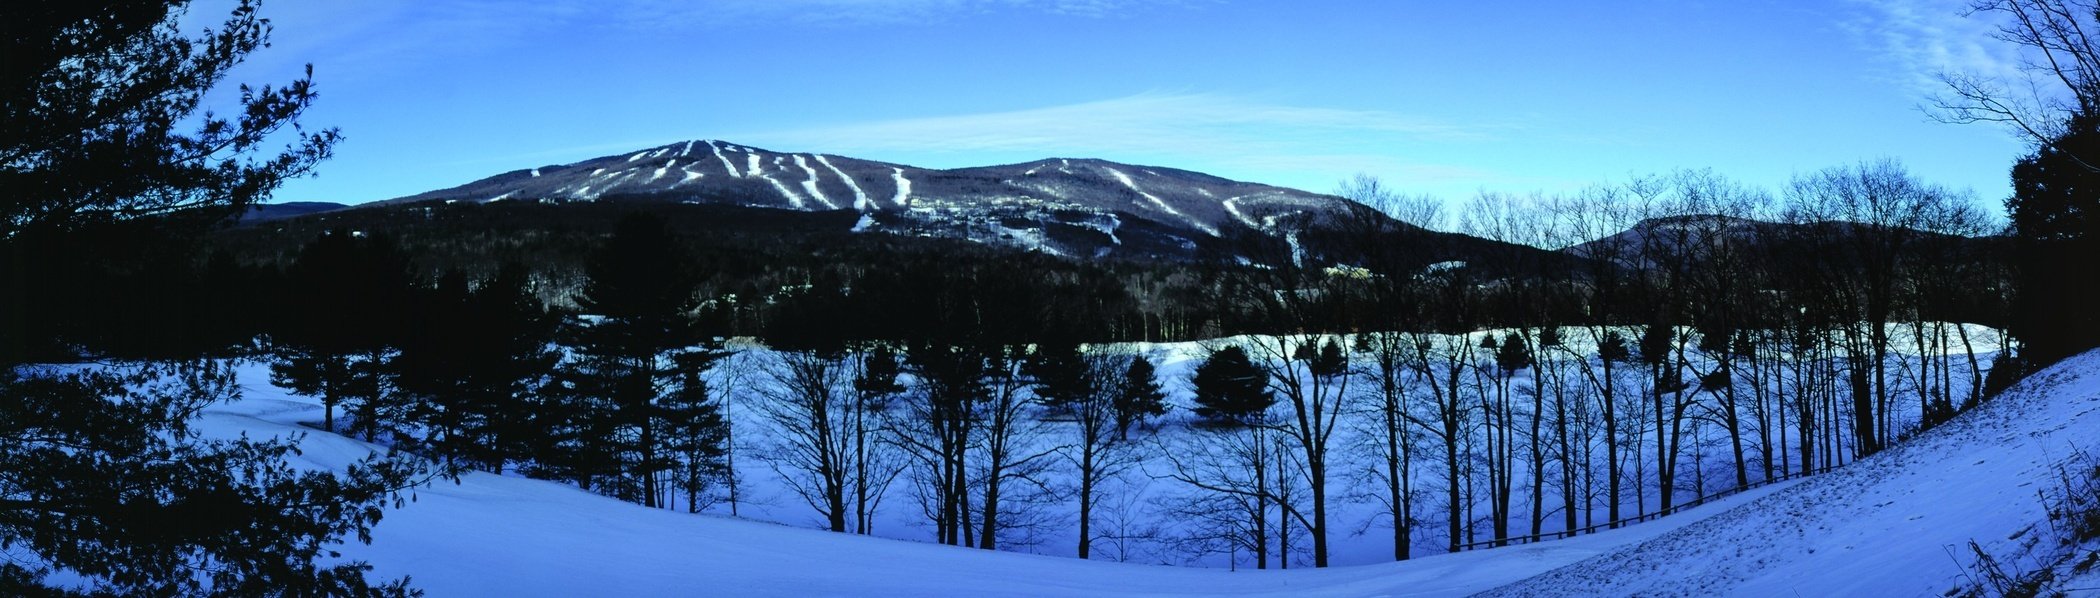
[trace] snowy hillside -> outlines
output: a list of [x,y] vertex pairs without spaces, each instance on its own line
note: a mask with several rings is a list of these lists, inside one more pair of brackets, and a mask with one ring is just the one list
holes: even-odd
[[[1533,546],[1423,557],[1406,563],[1282,571],[1229,570],[1101,562],[864,537],[716,516],[698,516],[641,507],[550,482],[476,472],[420,490],[407,508],[390,511],[374,532],[374,544],[342,546],[343,556],[373,563],[377,577],[412,576],[414,584],[436,597],[479,595],[526,596],[626,595],[1081,596],[1143,595],[1450,596],[1482,591],[1655,536],[1785,487],[1767,487],[1678,516],[1621,530]],[[303,459],[313,466],[338,468],[381,447],[304,427],[319,417],[319,404],[260,382],[268,377],[252,366],[243,373],[244,399],[210,409],[198,424],[212,436],[305,434]]]
[[2065,361],[2025,381],[2007,393],[1907,443],[1674,532],[1499,590],[1499,596],[1702,595],[1938,596],[1965,582],[1975,567],[1969,541],[2002,558],[2019,552],[2021,543],[2038,534],[2045,517],[2039,493],[2056,477],[2055,464],[2075,452],[2100,449],[2100,353],[2090,353]]
[[1236,235],[1281,237],[1307,224],[1350,217],[1365,208],[1342,198],[1265,185],[1233,181],[1194,172],[1085,159],[1052,159],[1013,165],[937,170],[823,154],[777,152],[719,140],[683,142],[573,163],[513,171],[458,186],[372,204],[380,206],[429,201],[629,201],[694,203],[809,211],[853,211],[864,215],[856,231],[956,238],[1074,257],[1168,255],[1185,258]]

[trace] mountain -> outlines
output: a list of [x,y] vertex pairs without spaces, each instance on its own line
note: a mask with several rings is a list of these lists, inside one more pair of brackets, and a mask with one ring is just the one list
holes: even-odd
[[[1369,209],[1343,198],[1266,185],[1233,181],[1197,172],[1086,159],[1050,159],[1013,165],[937,170],[825,154],[777,152],[729,142],[687,141],[579,162],[507,172],[462,185],[373,204],[389,206],[427,202],[658,202],[858,213],[852,231],[961,239],[1073,257],[1160,257],[1180,259],[1215,257],[1250,238],[1293,243],[1298,231],[1371,215]],[[1388,222],[1415,233],[1432,234],[1419,228]]]

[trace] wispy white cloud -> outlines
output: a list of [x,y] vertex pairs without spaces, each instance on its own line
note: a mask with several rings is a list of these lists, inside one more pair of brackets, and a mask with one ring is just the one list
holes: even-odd
[[1522,129],[1518,125],[1502,123],[1454,123],[1386,111],[1299,106],[1262,102],[1215,93],[1149,93],[1113,99],[1024,110],[889,120],[799,129],[721,133],[727,139],[778,149],[817,148],[821,151],[879,159],[912,156],[950,163],[925,165],[979,165],[990,159],[1031,159],[1062,156],[1156,163],[1202,170],[1225,176],[1322,190],[1344,177],[1364,171],[1415,183],[1448,183],[1489,181],[1504,177],[1472,167],[1438,163],[1431,156],[1453,145],[1493,144]]
[[[960,16],[1001,11],[1015,11],[1094,18],[1113,18],[1157,7],[1185,7],[1211,0],[700,0],[596,0],[581,3],[572,0],[539,3],[533,12],[570,18],[600,18],[604,15],[620,15],[616,20],[625,25],[637,27],[685,27],[727,25],[784,24],[836,26],[932,24]],[[485,4],[510,12],[516,3],[505,0]]]
[[1944,73],[1962,73],[2009,81],[2019,74],[2020,58],[2014,48],[1993,38],[1997,26],[1988,14],[1971,15],[1968,0],[1852,0],[1854,5],[1865,9],[1864,14],[1845,24],[1869,43],[1878,46],[1900,69],[1901,82],[1928,93],[1945,91],[1939,76]]
[[1288,150],[1401,141],[1476,141],[1489,139],[1514,128],[1506,125],[1461,125],[1384,111],[1295,106],[1258,102],[1221,95],[1148,93],[1120,98],[1051,107],[999,112],[902,119],[793,130],[751,132],[740,137],[762,142],[833,148],[843,151],[1007,151],[1064,152],[1074,155],[1129,154],[1206,155],[1242,155],[1267,152],[1294,155],[1305,153]]

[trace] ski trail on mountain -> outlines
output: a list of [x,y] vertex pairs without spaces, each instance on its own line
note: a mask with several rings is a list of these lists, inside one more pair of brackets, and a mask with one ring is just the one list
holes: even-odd
[[876,207],[856,181],[830,162],[825,155],[816,155],[818,162],[829,169],[842,179],[855,196],[854,206],[856,210],[865,211]]
[[[785,184],[763,171],[762,157],[755,153],[747,153],[747,162],[752,175],[760,178],[768,182],[788,200],[792,208],[800,210],[806,207],[806,201]],[[775,158],[775,167],[779,166],[779,159]]]
[[717,145],[713,140],[707,142],[713,153],[724,165],[727,172],[733,177],[741,178],[744,176],[731,161],[723,154],[721,147]]
[[904,207],[908,205],[909,197],[912,185],[910,180],[906,178],[901,168],[893,167],[893,180],[896,187],[896,191],[892,200],[898,207]]
[[1222,206],[1232,217],[1251,228],[1260,228],[1256,222],[1238,209],[1237,205],[1237,201],[1247,196],[1242,195],[1229,198],[1222,202]]
[[1105,168],[1109,173],[1122,184],[1138,194],[1166,213],[1182,219],[1199,229],[1212,236],[1219,236],[1219,231],[1215,228],[1190,217],[1176,209],[1160,198],[1144,191],[1137,186],[1134,180],[1125,173],[1113,168]]
[[812,198],[824,205],[829,209],[838,209],[837,205],[828,198],[820,189],[817,171],[809,165],[805,156],[795,155],[793,159],[794,163],[806,173],[808,178],[800,183],[806,191]]

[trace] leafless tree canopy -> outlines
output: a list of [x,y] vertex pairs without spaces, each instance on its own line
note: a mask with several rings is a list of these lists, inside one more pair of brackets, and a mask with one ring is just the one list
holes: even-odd
[[[1946,89],[1930,101],[1926,112],[1939,121],[1953,123],[1997,123],[2005,126],[2037,147],[2053,144],[2072,114],[2090,113],[2100,105],[2100,49],[2090,35],[2100,29],[2100,4],[2089,0],[1977,0],[1970,5],[1969,17],[1993,19],[1999,24],[1994,38],[2013,45],[2021,52],[2017,75],[2007,76],[1990,73],[1951,71],[1938,75]],[[2081,159],[2089,168],[2094,163]]]

